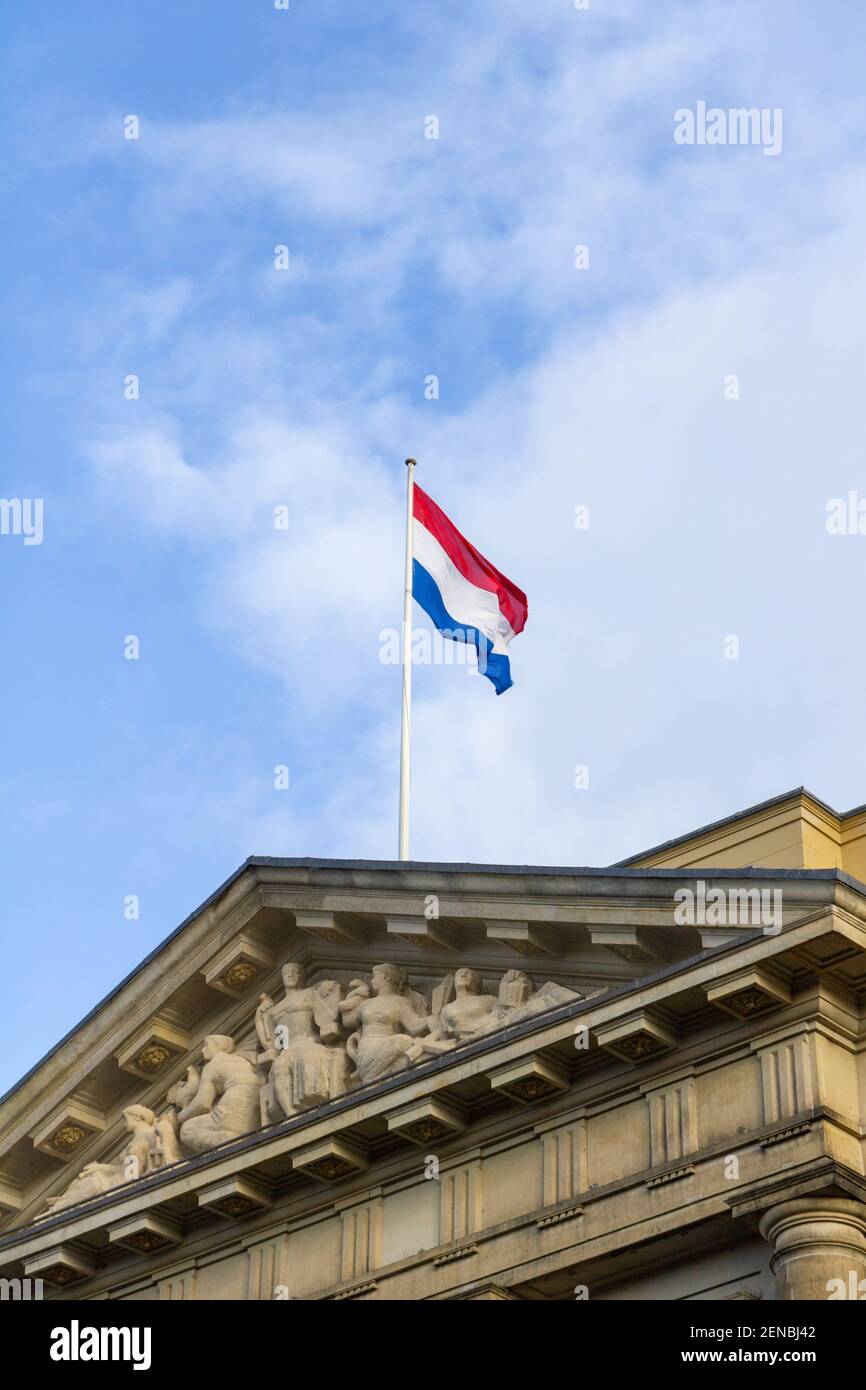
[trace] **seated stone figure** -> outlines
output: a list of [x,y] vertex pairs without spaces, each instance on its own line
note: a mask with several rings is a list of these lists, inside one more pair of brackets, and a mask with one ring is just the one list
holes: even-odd
[[[478,971],[468,967],[461,967],[443,982],[434,995],[434,1012],[430,1021],[430,1035],[422,1040],[421,1047],[426,1052],[435,1053],[448,1050],[485,1032],[498,1005],[498,996],[482,993],[482,980]],[[446,997],[437,1014],[435,1010],[437,1002],[436,995],[442,992]]]
[[502,975],[497,995],[482,994],[482,981],[478,972],[465,966],[444,980],[434,993],[434,1013],[430,1020],[431,1032],[421,1043],[423,1051],[434,1054],[449,1050],[459,1043],[481,1037],[502,1027],[517,1023],[561,1004],[569,1002],[582,996],[549,980],[537,991],[529,975],[517,968]]
[[63,1193],[47,1200],[45,1214],[56,1212],[102,1194],[114,1187],[144,1175],[161,1165],[157,1156],[157,1124],[154,1112],[144,1106],[134,1105],[125,1109],[122,1113],[130,1138],[116,1159],[110,1162],[92,1162],[86,1165]]
[[406,973],[400,967],[385,963],[373,968],[370,986],[360,981],[353,981],[348,996],[339,1005],[345,1027],[357,1029],[348,1039],[347,1051],[356,1068],[358,1080],[363,1084],[407,1070],[420,1054],[416,1039],[429,1031],[426,1004],[422,997],[409,989]]
[[229,1036],[214,1034],[205,1038],[202,1051],[204,1063],[195,1095],[181,1109],[178,1116],[181,1143],[194,1152],[204,1152],[220,1144],[247,1134],[258,1128],[260,1120],[259,1092],[261,1081],[248,1057],[235,1053],[233,1040]]
[[344,1092],[346,1088],[348,1067],[337,1010],[342,996],[342,987],[333,980],[325,980],[306,988],[304,969],[298,962],[291,962],[282,967],[284,997],[276,1003],[267,995],[262,995],[256,1014],[256,1032],[263,1049],[256,1061],[267,1070],[267,1078],[260,1092],[262,1124],[266,1125],[319,1105]]

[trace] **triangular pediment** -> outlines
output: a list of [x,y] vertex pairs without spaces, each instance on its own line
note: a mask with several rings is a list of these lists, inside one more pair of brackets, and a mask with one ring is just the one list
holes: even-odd
[[[323,1111],[385,1085],[391,1106],[407,1110],[402,1128],[409,1137],[460,1128],[462,1108],[474,1102],[472,1067],[453,1095],[413,1112],[415,1079],[434,1068],[458,1067],[467,1055],[503,1048],[510,1037],[685,962],[709,944],[716,950],[749,936],[748,924],[706,931],[674,926],[673,895],[678,878],[659,869],[584,870],[252,860],[202,906],[5,1099],[0,1134],[0,1197],[9,1229],[53,1214],[92,1201],[189,1160],[211,1160],[227,1143],[268,1144],[285,1129],[308,1129],[313,1140]],[[575,1056],[566,1031],[565,1042],[526,1066],[504,1058],[493,1089],[521,1100],[566,1087]],[[603,1042],[614,1056],[644,1056],[675,1046],[677,1023],[660,1008],[629,1032]],[[358,1133],[293,1167],[323,1179],[363,1163],[367,1136]],[[124,1169],[119,1180],[71,1186],[91,1163],[109,1169],[130,1159],[130,1109],[141,1170]],[[216,1091],[195,1099],[208,1063],[202,1046],[217,1036]],[[271,1148],[257,1181],[279,1180],[286,1167]],[[278,1029],[287,1029],[289,1058],[272,1039]],[[209,1121],[220,1108],[233,1110],[225,1125]],[[396,969],[384,982],[375,972],[385,961]],[[774,974],[767,988],[785,990],[784,978]],[[286,984],[286,966],[304,973]]]

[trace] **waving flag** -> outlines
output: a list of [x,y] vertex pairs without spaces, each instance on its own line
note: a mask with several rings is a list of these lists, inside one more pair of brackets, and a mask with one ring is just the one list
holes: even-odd
[[412,594],[440,632],[452,639],[475,643],[480,671],[489,678],[498,696],[512,686],[508,648],[511,639],[525,627],[528,610],[526,595],[477,551],[436,504],[416,483],[412,500]]

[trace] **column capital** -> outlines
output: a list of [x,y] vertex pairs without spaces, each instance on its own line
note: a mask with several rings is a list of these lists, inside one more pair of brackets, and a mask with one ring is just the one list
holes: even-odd
[[816,1196],[789,1199],[767,1209],[760,1218],[758,1229],[773,1249],[770,1265],[777,1278],[777,1298],[784,1300],[826,1300],[831,1298],[866,1297],[866,1204],[849,1198]]

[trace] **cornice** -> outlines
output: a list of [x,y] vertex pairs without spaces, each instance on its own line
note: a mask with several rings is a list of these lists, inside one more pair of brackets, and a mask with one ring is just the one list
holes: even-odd
[[[779,937],[758,937],[663,968],[641,982],[557,1008],[417,1066],[414,1070],[344,1095],[324,1106],[116,1189],[102,1197],[10,1232],[0,1240],[0,1250],[50,1243],[60,1229],[74,1230],[93,1221],[121,1220],[128,1211],[151,1207],[177,1192],[192,1193],[227,1176],[241,1174],[332,1135],[339,1134],[420,1097],[435,1094],[473,1078],[493,1075],[501,1066],[557,1048],[569,1049],[577,1018],[594,1034],[611,1022],[649,1010],[669,1008],[681,994],[701,988],[728,972],[736,973],[754,960],[771,960],[832,932],[866,950],[866,933],[840,916],[828,916],[786,929]],[[684,1069],[700,1063],[698,1056],[686,1060],[675,1050],[667,1057],[606,1079],[603,1103],[607,1108],[683,1077]],[[602,1060],[609,1066],[610,1058],[594,1050],[577,1061],[587,1114],[596,1110],[591,1096],[585,1092],[593,1070]],[[730,1030],[725,1046],[739,1046],[762,1025],[754,1021],[742,1026],[739,1042]],[[575,1082],[570,1083],[567,1103],[573,1107]]]
[[[609,869],[422,863],[403,864],[386,861],[249,859],[152,951],[0,1099],[7,1123],[10,1103],[55,1087],[74,1060],[81,1071],[91,1066],[110,1029],[123,1035],[112,1044],[121,1047],[128,1030],[145,1023],[165,995],[167,976],[175,989],[184,975],[195,973],[195,947],[210,949],[226,942],[263,906],[263,891],[270,887],[315,887],[318,893],[335,888],[354,894],[361,888],[380,888],[386,895],[401,885],[416,898],[435,888],[471,896],[480,909],[484,899],[501,895],[508,901],[504,916],[523,910],[540,922],[590,924],[596,907],[629,912],[642,901],[652,911],[672,898],[671,884],[682,885],[700,877],[709,883],[736,886],[746,882],[789,885],[805,901],[823,904],[838,903],[866,921],[866,886],[841,870],[821,870],[618,868]],[[110,1020],[110,1006],[124,994],[123,1023],[118,1027]],[[531,882],[534,878],[544,887],[541,895]],[[73,1059],[64,1055],[74,1042]],[[564,918],[561,897],[568,900]]]

